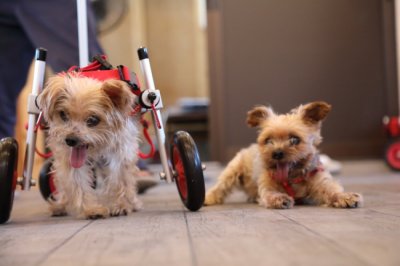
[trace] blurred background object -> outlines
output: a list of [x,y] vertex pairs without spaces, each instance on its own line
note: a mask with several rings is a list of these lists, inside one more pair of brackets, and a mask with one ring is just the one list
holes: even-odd
[[128,0],[91,0],[92,7],[94,12],[96,16],[98,30],[99,34],[105,34],[111,32],[119,26],[128,14],[129,9],[128,8]]
[[[254,141],[256,132],[245,125],[246,112],[255,104],[271,104],[279,112],[286,112],[301,103],[316,100],[324,100],[332,104],[333,108],[323,127],[324,141],[320,150],[335,159],[382,158],[386,139],[382,125],[382,117],[386,115],[397,115],[397,88],[394,0],[329,0],[325,1],[309,0],[250,0],[246,1],[234,0],[92,0],[98,19],[99,38],[112,63],[126,65],[138,73],[142,80],[135,50],[141,46],[147,46],[151,55],[156,87],[162,91],[164,104],[168,111],[167,126],[173,127],[184,116],[186,130],[197,128],[200,123],[202,129],[194,140],[204,147],[204,160],[228,161],[241,148]],[[195,114],[182,106],[181,98],[198,99],[208,99],[202,110],[203,120],[199,121]]]
[[396,51],[394,24],[394,1],[366,0],[329,0],[325,1],[307,0],[298,1],[258,0],[241,1],[237,0],[208,0],[208,36],[210,60],[210,132],[211,153],[214,159],[225,162],[230,158],[242,147],[255,140],[256,132],[244,126],[245,114],[254,104],[270,104],[279,112],[284,113],[301,103],[317,100],[323,100],[332,104],[333,108],[324,124],[322,131],[324,138],[321,150],[335,158],[345,159],[366,158],[382,158],[385,139],[382,124],[382,117],[387,114],[397,114]]

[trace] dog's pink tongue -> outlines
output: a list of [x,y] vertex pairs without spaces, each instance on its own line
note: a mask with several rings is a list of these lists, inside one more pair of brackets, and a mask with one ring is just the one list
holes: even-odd
[[287,180],[289,171],[289,167],[287,163],[278,163],[276,167],[276,171],[274,173],[274,179],[280,182]]
[[86,160],[86,155],[87,147],[84,145],[80,146],[74,147],[71,148],[70,162],[70,165],[74,168],[78,168],[82,167]]

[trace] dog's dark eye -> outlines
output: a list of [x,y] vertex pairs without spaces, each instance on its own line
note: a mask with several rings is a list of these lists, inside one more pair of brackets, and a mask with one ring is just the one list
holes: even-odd
[[60,117],[62,121],[67,122],[68,121],[68,117],[66,113],[64,111],[60,111],[59,114]]
[[87,126],[90,127],[94,127],[98,125],[100,121],[100,120],[101,119],[96,116],[90,116],[86,121]]
[[289,140],[291,146],[292,145],[298,145],[300,142],[300,138],[296,136],[291,136]]

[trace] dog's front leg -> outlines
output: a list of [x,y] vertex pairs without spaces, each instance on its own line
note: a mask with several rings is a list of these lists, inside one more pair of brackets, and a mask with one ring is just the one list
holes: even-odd
[[325,171],[320,173],[311,180],[309,185],[310,197],[319,204],[333,207],[342,208],[354,208],[361,207],[363,203],[363,198],[361,194],[352,192],[345,192],[342,186],[335,180],[331,177],[330,173]]
[[86,219],[92,219],[105,218],[109,216],[110,212],[108,208],[98,203],[98,199],[96,194],[95,194],[93,189],[92,188],[93,191],[83,191],[83,199],[81,208],[82,212],[81,214],[83,214]]
[[108,169],[103,169],[102,175],[107,176],[105,186],[102,190],[102,199],[106,205],[110,210],[110,215],[113,216],[126,215],[132,212],[140,209],[142,205],[137,195],[136,182],[135,175],[137,171],[134,161],[123,165],[118,165],[117,169],[112,170]]
[[[241,153],[238,153],[228,164],[219,177],[217,183],[207,192],[205,200],[204,205],[208,205],[223,204],[224,200],[232,191],[235,186],[240,186],[240,178],[245,174],[243,170],[244,167]],[[255,197],[257,195],[252,195]]]
[[54,215],[55,217],[59,216],[63,216],[67,215],[67,211],[68,199],[63,192],[57,192],[56,194],[51,197],[49,197],[47,201],[48,201],[50,205],[49,208],[53,217]]
[[294,199],[285,193],[279,192],[277,183],[271,179],[267,171],[263,172],[258,181],[259,204],[267,208],[280,209],[288,209],[294,207]]
[[98,197],[96,189],[93,188],[93,181],[91,175],[87,173],[92,171],[87,169],[79,169],[81,170],[76,170],[71,173],[72,178],[68,184],[65,188],[66,192],[66,195],[70,196],[71,200],[71,207],[78,215],[78,217],[89,219],[105,218],[109,216],[109,209],[100,203]]

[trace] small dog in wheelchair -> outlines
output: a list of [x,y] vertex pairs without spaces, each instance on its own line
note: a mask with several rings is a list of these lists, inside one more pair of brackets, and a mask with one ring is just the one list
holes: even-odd
[[258,106],[248,112],[247,117],[247,124],[251,127],[259,127],[259,133],[256,144],[241,150],[229,163],[220,176],[216,185],[206,194],[205,205],[221,204],[234,187],[244,190],[247,194],[250,201],[258,201],[260,205],[269,208],[284,209],[293,207],[295,201],[310,202],[316,204],[342,208],[356,208],[362,205],[363,200],[361,194],[350,192],[344,192],[342,186],[332,178],[331,174],[323,168],[320,162],[317,147],[323,139],[320,134],[321,124],[331,109],[330,105],[324,102],[314,102],[298,107],[287,114],[277,115],[270,107]]
[[64,73],[50,78],[43,92],[39,95],[38,102],[49,128],[47,143],[53,154],[53,169],[55,173],[55,184],[57,193],[48,199],[53,216],[59,216],[71,213],[82,218],[94,219],[112,216],[125,215],[140,208],[141,204],[137,196],[135,175],[138,171],[136,164],[138,157],[138,120],[131,115],[135,97],[126,82],[118,80],[107,80],[103,82],[91,78],[83,77],[73,73]]

